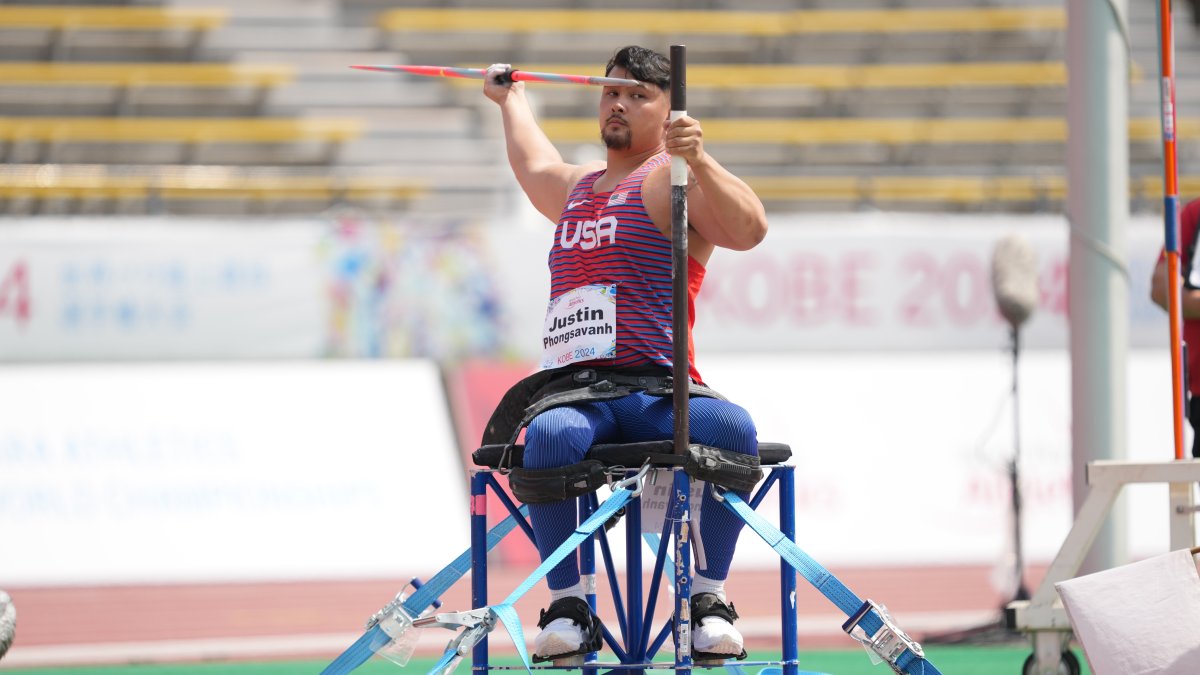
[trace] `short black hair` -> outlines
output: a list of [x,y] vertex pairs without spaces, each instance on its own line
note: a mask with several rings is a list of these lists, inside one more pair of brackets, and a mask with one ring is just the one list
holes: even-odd
[[670,89],[670,61],[665,55],[648,48],[633,45],[624,47],[617,51],[607,63],[605,74],[608,75],[617,66],[624,68],[632,78],[642,82],[658,86],[661,90],[666,91]]

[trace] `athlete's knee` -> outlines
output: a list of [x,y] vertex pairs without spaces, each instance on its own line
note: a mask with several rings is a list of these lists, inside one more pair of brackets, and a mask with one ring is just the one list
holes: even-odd
[[594,432],[585,416],[570,408],[554,408],[539,415],[532,420],[526,430],[526,444],[523,463],[526,468],[537,469],[557,467],[577,463],[581,461],[591,444]]
[[[711,445],[744,454],[757,454],[757,429],[752,417],[747,410],[733,403],[708,399],[697,405],[703,399],[692,399],[693,415],[703,423],[695,425],[694,441]],[[705,438],[695,438],[702,433]]]
[[757,452],[757,429],[752,417],[744,408],[734,405],[731,411],[729,422],[729,433],[738,441],[735,447],[729,448],[741,452]]

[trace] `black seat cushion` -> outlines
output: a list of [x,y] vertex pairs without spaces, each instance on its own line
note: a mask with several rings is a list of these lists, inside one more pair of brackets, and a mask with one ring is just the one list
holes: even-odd
[[[584,458],[600,460],[606,466],[619,466],[634,467],[641,466],[648,457],[655,465],[670,466],[682,465],[682,459],[673,454],[674,443],[670,440],[644,442],[613,444],[598,444],[590,448]],[[759,442],[758,451],[761,464],[765,466],[783,463],[792,456],[790,445],[779,443]],[[492,444],[482,446],[472,453],[474,465],[498,469],[506,445],[501,444]],[[507,468],[522,467],[524,445],[516,444],[512,449]]]

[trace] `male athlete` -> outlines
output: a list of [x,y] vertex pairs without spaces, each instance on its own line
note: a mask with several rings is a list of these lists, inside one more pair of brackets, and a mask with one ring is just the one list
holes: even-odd
[[[762,241],[768,228],[763,205],[751,189],[705,152],[700,123],[686,116],[668,124],[670,64],[665,55],[635,45],[619,50],[607,64],[606,75],[640,81],[636,87],[604,87],[598,109],[600,136],[607,149],[607,161],[581,166],[567,163],[536,123],[521,83],[503,79],[507,64],[492,65],[485,80],[484,93],[501,108],[509,165],[535,208],[557,225],[549,257],[551,288],[544,333],[542,367],[558,378],[559,390],[590,382],[638,375],[667,386],[650,386],[620,398],[550,408],[531,420],[525,434],[524,469],[572,469],[593,444],[671,439],[673,432],[673,408],[668,379],[672,366],[671,207],[669,166],[672,155],[684,158],[689,166],[688,296],[689,326],[694,320],[694,302],[715,246],[746,251]],[[693,657],[701,660],[744,657],[743,638],[731,623],[737,616],[723,591],[741,522],[715,501],[709,488],[704,495],[692,593]],[[600,624],[585,601],[574,552],[547,576],[553,602],[542,614],[534,647],[534,660],[560,663],[601,647]],[[691,442],[757,456],[756,429],[746,410],[714,395],[697,395],[694,389],[689,411]],[[574,530],[577,520],[574,498],[529,505],[539,553],[545,560]],[[702,383],[689,344],[690,375],[695,384]],[[530,398],[534,400],[555,390],[555,379]]]

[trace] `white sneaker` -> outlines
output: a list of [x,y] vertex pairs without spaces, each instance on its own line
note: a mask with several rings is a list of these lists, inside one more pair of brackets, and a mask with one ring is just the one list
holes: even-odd
[[548,609],[542,611],[538,625],[542,630],[534,639],[533,662],[553,661],[556,666],[582,665],[584,655],[600,649],[602,642],[602,630],[600,622],[585,600],[575,597],[566,597],[553,602]]
[[740,659],[746,658],[743,637],[732,623],[738,616],[732,604],[726,604],[714,593],[701,593],[690,597],[691,618],[693,623],[692,648],[693,658],[700,663],[716,661],[720,662],[727,658]]
[[534,643],[534,654],[539,657],[549,659],[559,655],[578,652],[583,643],[583,630],[573,621],[566,617],[555,619],[547,624],[535,638]]
[[711,654],[736,658],[743,652],[743,637],[737,629],[729,622],[719,616],[710,616],[700,620],[699,625],[693,629],[693,653],[707,655]]

